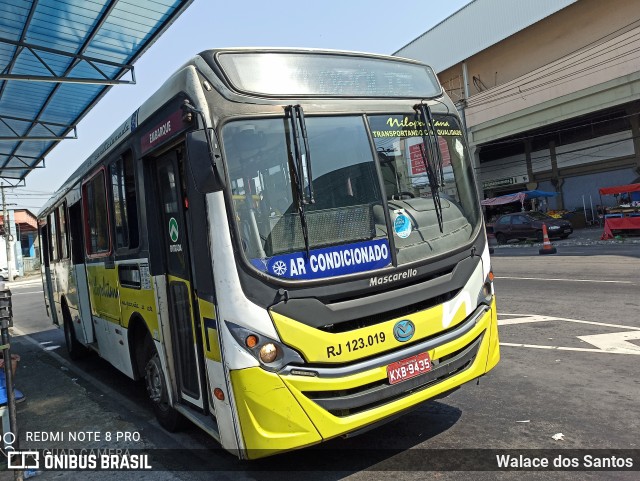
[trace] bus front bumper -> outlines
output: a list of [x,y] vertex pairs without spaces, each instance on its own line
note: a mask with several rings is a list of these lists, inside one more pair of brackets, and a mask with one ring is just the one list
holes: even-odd
[[350,374],[350,366],[334,368],[304,369],[309,372],[317,372],[316,376],[296,374],[290,370],[286,373],[272,373],[258,367],[230,372],[247,457],[251,459],[306,446],[363,429],[369,425],[381,422],[432,398],[437,397],[483,375],[499,362],[499,348],[496,311],[494,302],[474,320],[474,326],[459,337],[427,351],[433,364],[431,371],[397,384],[389,384],[386,364],[363,370],[354,365]]

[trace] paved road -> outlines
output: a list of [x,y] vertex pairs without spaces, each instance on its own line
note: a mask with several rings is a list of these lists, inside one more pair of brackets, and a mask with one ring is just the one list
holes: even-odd
[[[305,473],[305,478],[369,480],[389,477],[403,479],[637,479],[637,473],[568,473],[422,472],[413,470],[413,463],[428,455],[431,448],[560,449],[597,448],[640,449],[640,378],[637,367],[640,360],[640,246],[611,246],[581,246],[562,248],[557,256],[539,256],[536,249],[527,255],[527,248],[499,249],[493,258],[501,326],[502,360],[495,370],[475,384],[468,384],[445,399],[428,403],[395,421],[354,438],[335,440],[314,448],[268,459],[247,471],[214,473],[213,479],[277,479],[291,467],[325,458],[336,460],[343,470]],[[176,449],[182,447],[213,449],[215,444],[195,427],[179,435],[167,435],[157,426],[144,402],[144,392],[101,360],[93,357],[77,365],[84,375],[78,382],[101,397],[101,406],[144,431],[150,446]],[[17,327],[64,359],[62,331],[51,329],[44,317],[41,288],[37,283],[13,287]],[[243,469],[227,456],[211,451],[211,456],[227,468]],[[210,473],[164,473],[182,479],[212,479]],[[349,456],[357,456],[358,464],[344,467]],[[562,432],[564,439],[556,441],[552,436]],[[129,479],[144,479],[133,475]]]
[[[640,244],[612,244],[608,245],[556,245],[557,255],[544,256],[552,259],[557,257],[576,256],[593,256],[598,255],[606,258],[623,256],[625,257],[640,258]],[[499,246],[495,248],[494,257],[534,257],[539,255],[540,245],[529,246],[527,245],[514,245],[512,246]]]

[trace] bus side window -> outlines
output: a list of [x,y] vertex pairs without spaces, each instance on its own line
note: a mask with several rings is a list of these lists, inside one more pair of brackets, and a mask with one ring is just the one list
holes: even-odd
[[59,238],[58,238],[60,249],[60,259],[67,259],[69,256],[69,249],[67,227],[66,203],[63,203],[58,209],[57,216],[58,214],[58,228]]
[[110,171],[112,186],[112,198],[114,217],[116,249],[137,249],[139,241],[136,188],[135,181],[133,159],[131,152],[127,152],[122,157],[110,164]]
[[55,212],[52,212],[48,217],[49,233],[49,257],[50,261],[57,261],[58,257],[57,226]]
[[90,255],[108,255],[111,249],[109,233],[108,212],[106,200],[106,194],[104,172],[102,169],[83,185],[83,194],[86,222],[86,229],[85,238],[87,242],[87,253]]
[[41,247],[40,245],[42,262],[47,268],[49,265],[50,252],[49,233],[48,224],[43,224],[40,228]]
[[71,254],[72,264],[76,265],[84,262],[84,253],[82,231],[82,226],[83,224],[82,219],[81,202],[77,202],[74,204],[69,206],[68,212],[70,244],[71,244]]

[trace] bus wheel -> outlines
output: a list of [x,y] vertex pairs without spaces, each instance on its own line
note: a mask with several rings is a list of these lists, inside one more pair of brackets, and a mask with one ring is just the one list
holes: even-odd
[[183,416],[169,405],[169,399],[167,387],[159,356],[150,338],[147,338],[145,345],[145,383],[148,394],[153,406],[153,410],[160,425],[168,431],[173,432],[178,431],[184,424],[184,420]]
[[63,307],[63,317],[65,342],[69,358],[74,361],[85,357],[89,352],[87,348],[78,342],[73,327],[71,316],[69,311],[65,304]]

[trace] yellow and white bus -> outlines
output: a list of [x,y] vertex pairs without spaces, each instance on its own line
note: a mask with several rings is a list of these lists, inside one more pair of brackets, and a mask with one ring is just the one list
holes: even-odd
[[156,416],[165,429],[176,430],[186,417],[220,441],[222,447],[243,458],[254,458],[313,444],[369,428],[435,397],[440,397],[491,370],[500,358],[490,257],[471,162],[459,116],[429,66],[407,59],[348,52],[294,49],[225,49],[204,51],[183,66],[100,145],[48,202],[39,215],[46,306],[53,322],[63,329],[69,354],[73,359],[93,350],[132,379],[144,379]]

